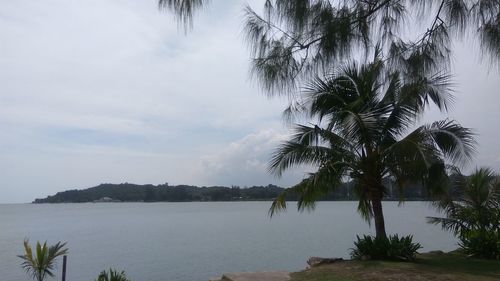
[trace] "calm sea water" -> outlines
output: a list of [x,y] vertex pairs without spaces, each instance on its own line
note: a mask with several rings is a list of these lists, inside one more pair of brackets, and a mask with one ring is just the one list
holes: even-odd
[[[297,213],[292,205],[288,211],[270,219],[267,215],[270,202],[246,202],[206,203],[195,202],[191,203],[124,203],[32,205],[26,204],[0,205],[0,281],[30,280],[20,267],[20,259],[15,256],[23,252],[22,244],[24,237],[33,241],[67,241],[69,249],[67,281],[93,281],[101,270],[111,267],[125,271],[133,281],[206,281],[225,272],[280,270],[296,271],[305,268],[308,256],[349,257],[349,250],[356,235],[374,232],[356,213],[356,202],[320,202],[313,213]],[[453,237],[436,226],[425,223],[425,217],[437,214],[424,202],[409,202],[400,208],[396,202],[384,202],[388,233],[414,234],[415,239],[424,246],[424,250],[451,250],[457,247]],[[63,265],[59,262],[59,271]]]

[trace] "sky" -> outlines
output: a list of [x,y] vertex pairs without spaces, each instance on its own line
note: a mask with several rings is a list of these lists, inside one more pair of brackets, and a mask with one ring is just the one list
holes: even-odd
[[[242,186],[275,184],[287,187],[304,178],[304,169],[294,169],[279,179],[266,172],[271,151],[287,136],[288,129],[282,122],[281,113],[288,102],[283,98],[269,98],[249,76],[249,52],[244,43],[242,31],[242,8],[246,2],[259,9],[262,1],[215,1],[195,17],[193,29],[186,33],[170,14],[158,10],[157,0],[48,0],[42,1],[20,0],[0,0],[0,203],[21,203],[69,189],[81,189],[104,183],[175,184]],[[476,47],[457,41],[452,66],[454,75],[456,101],[452,111],[446,116],[431,109],[422,122],[450,117],[477,132],[478,152],[469,170],[477,166],[489,166],[500,172],[500,150],[497,143],[500,138],[500,73],[480,57]]]

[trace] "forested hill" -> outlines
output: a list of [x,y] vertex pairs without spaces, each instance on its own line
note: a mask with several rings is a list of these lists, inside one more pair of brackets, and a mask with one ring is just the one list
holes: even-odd
[[163,202],[210,201],[228,201],[251,200],[269,200],[276,197],[284,189],[273,185],[264,186],[255,186],[247,188],[217,186],[203,187],[184,185],[171,186],[167,184],[155,185],[141,185],[126,183],[120,184],[102,184],[91,188],[80,190],[70,190],[59,192],[54,195],[41,199],[35,199],[34,203],[69,203],[92,202],[100,200],[107,197],[114,200],[125,202]]
[[[230,187],[219,186],[201,187],[186,185],[171,186],[167,184],[155,185],[141,185],[126,183],[121,184],[103,184],[83,190],[70,190],[59,192],[54,195],[41,199],[35,199],[32,203],[77,203],[101,201],[144,202],[176,202],[199,201],[244,201],[271,200],[277,197],[285,189],[274,185],[260,186],[255,186],[242,188],[234,186]],[[325,196],[322,200],[355,200],[356,198],[349,183],[345,183],[334,191]],[[421,186],[413,186],[405,191],[404,197],[411,200],[417,200],[428,199]],[[390,188],[387,192],[386,199],[392,200],[396,200],[400,198],[397,189]],[[297,200],[296,196],[290,195],[288,200]]]

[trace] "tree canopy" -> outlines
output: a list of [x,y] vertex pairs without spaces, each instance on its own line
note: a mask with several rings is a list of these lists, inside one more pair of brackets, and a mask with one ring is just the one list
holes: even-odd
[[[261,14],[248,5],[245,9],[244,31],[253,55],[252,72],[269,94],[294,95],[299,88],[314,75],[331,72],[331,68],[352,58],[370,57],[375,50],[379,50],[388,67],[393,66],[400,70],[402,75],[412,76],[416,74],[423,75],[445,70],[451,55],[453,38],[463,38],[478,43],[481,54],[489,58],[493,65],[498,65],[500,58],[500,0],[416,0],[412,1],[402,0],[266,0]],[[159,0],[159,6],[173,11],[186,26],[190,25],[194,12],[208,4],[209,0]]]

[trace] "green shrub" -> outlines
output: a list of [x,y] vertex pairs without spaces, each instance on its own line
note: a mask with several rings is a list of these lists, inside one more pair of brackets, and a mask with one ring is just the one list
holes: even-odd
[[419,243],[413,243],[413,239],[412,235],[400,237],[397,235],[392,235],[387,238],[378,238],[371,236],[364,235],[362,239],[357,235],[357,241],[354,242],[355,248],[351,249],[351,258],[360,260],[363,259],[388,260],[407,261],[414,260],[418,249],[422,248]]
[[124,271],[119,272],[115,270],[111,269],[108,270],[110,271],[107,271],[105,270],[101,272],[96,280],[97,281],[130,281],[126,276]]
[[467,177],[460,175],[455,175],[456,179],[453,185],[448,186],[448,190],[444,193],[442,198],[435,203],[439,210],[445,214],[445,217],[428,217],[428,222],[431,223],[441,225],[443,229],[450,231],[460,240],[459,245],[466,254],[481,258],[500,259],[500,182],[494,172],[488,168],[480,168]]
[[473,230],[461,235],[459,244],[466,254],[476,257],[480,258],[495,259],[500,259],[500,232],[490,231],[485,231]]

